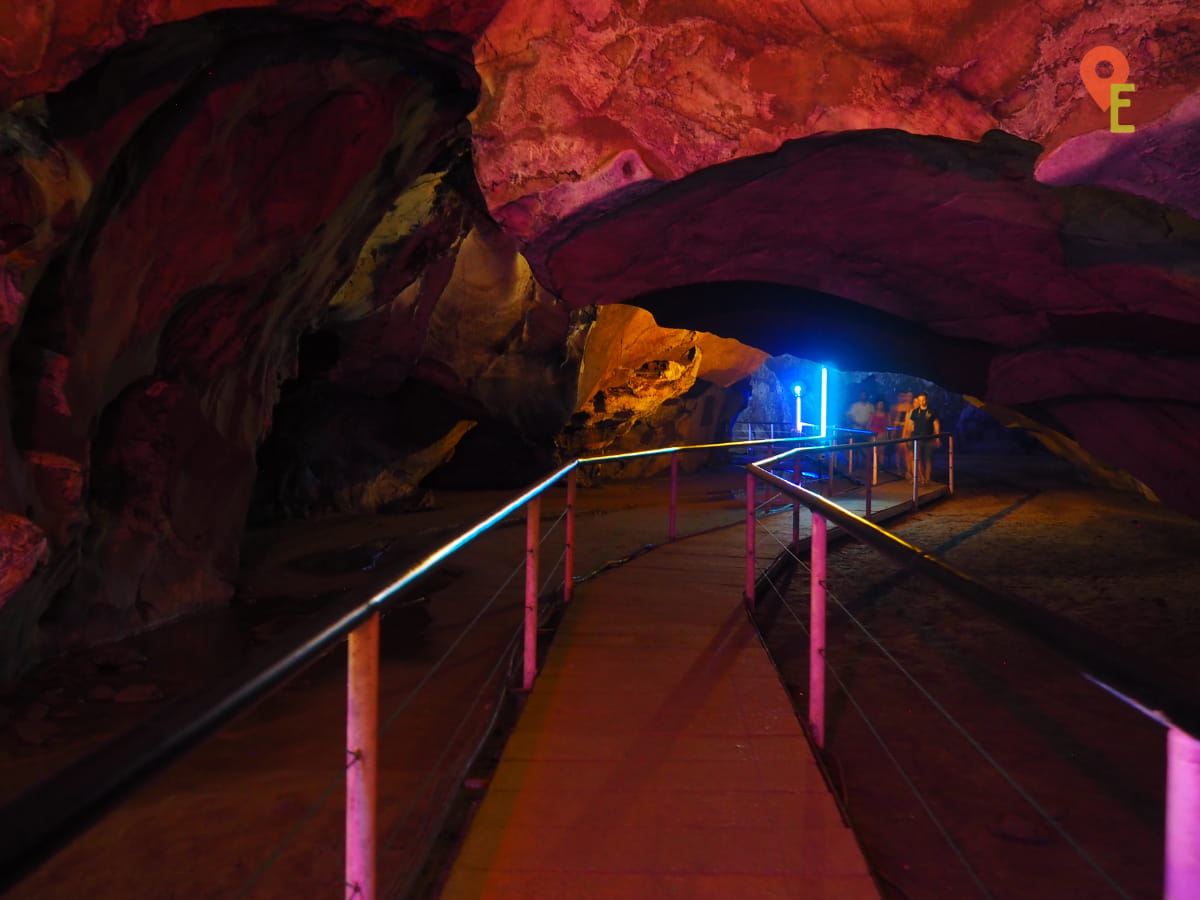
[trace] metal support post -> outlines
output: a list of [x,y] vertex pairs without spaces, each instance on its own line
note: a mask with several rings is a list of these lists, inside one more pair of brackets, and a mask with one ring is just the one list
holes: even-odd
[[670,466],[670,489],[669,512],[669,541],[676,540],[677,532],[676,528],[677,514],[678,482],[678,452],[671,453]]
[[873,486],[878,483],[878,452],[879,448],[877,444],[872,445],[872,467],[870,485]]
[[350,633],[348,641],[347,682],[347,750],[349,761],[346,776],[345,848],[345,896],[373,900],[376,895],[376,831],[378,718],[379,614],[374,612],[364,623]]
[[825,518],[814,512],[811,519],[810,640],[809,722],[813,741],[819,748],[824,746],[825,671],[826,589],[825,591],[827,534]]
[[948,443],[948,486],[950,495],[954,493],[954,437],[952,433],[947,437]]
[[569,604],[573,595],[573,582],[575,543],[575,509],[577,490],[577,479],[578,465],[567,474],[566,512],[565,521],[565,541],[563,602]]
[[[848,470],[851,476],[853,476],[854,468],[854,453],[853,449],[847,450],[847,456]],[[851,436],[848,441],[849,445],[853,445],[855,437]]]
[[1164,900],[1197,900],[1200,896],[1200,741],[1178,728],[1169,727],[1167,737],[1167,769],[1164,892]]
[[756,544],[755,499],[756,485],[757,481],[749,471],[746,476],[746,556],[744,598],[748,607],[753,611],[755,599],[755,576],[756,562],[755,558]]
[[[793,506],[792,529],[792,543],[793,547],[798,547],[799,541],[800,503],[798,499],[793,499]],[[801,453],[796,453],[793,457],[793,480],[796,485],[800,487],[802,474],[801,461]]]
[[527,503],[527,519],[525,589],[524,652],[523,688],[527,691],[532,689],[537,669],[538,587],[538,562],[540,538],[540,496],[536,496]]
[[920,464],[918,451],[919,441],[914,439],[912,443],[912,499],[914,511],[919,507],[919,474]]
[[827,498],[831,498],[833,494],[834,468],[835,453],[831,451],[828,454],[828,469],[827,492],[826,494]]

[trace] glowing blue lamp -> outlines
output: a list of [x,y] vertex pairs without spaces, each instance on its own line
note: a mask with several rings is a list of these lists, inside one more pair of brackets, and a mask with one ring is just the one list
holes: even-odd
[[821,397],[820,430],[819,437],[824,438],[827,434],[827,415],[828,393],[828,367],[822,367],[821,372]]

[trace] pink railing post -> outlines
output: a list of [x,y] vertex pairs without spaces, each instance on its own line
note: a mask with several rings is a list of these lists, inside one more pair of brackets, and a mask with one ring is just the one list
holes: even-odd
[[746,557],[744,595],[745,602],[752,611],[754,607],[755,595],[756,544],[755,499],[757,481],[752,473],[748,472],[746,476]]
[[527,691],[532,689],[537,667],[538,589],[538,555],[540,539],[540,496],[534,496],[527,505],[526,566],[525,577],[524,659],[523,688]]
[[379,614],[374,612],[365,622],[350,633],[348,641],[347,704],[347,752],[350,759],[346,775],[345,848],[345,897],[374,900],[376,893],[376,830],[378,718]]
[[[800,504],[799,500],[794,498],[793,503],[792,532],[792,543],[794,547],[798,547],[799,539]],[[793,458],[793,473],[794,483],[799,487],[801,483],[801,453],[796,453]]]
[[810,643],[809,722],[814,743],[819,747],[824,747],[825,671],[826,589],[826,551],[827,543],[826,520],[814,511],[811,516]]
[[873,444],[872,449],[872,460],[871,477],[868,481],[866,487],[864,517],[870,518],[872,511],[872,500],[873,488],[877,482],[878,460],[878,446]]
[[1197,900],[1200,896],[1200,741],[1178,728],[1169,727],[1167,737],[1167,769],[1164,892],[1164,900]]
[[676,541],[677,531],[676,527],[677,517],[678,479],[678,452],[671,453],[670,478],[669,525],[669,541]]
[[912,500],[915,511],[919,506],[919,473],[920,465],[918,451],[919,441],[914,439],[912,443]]
[[954,493],[954,438],[952,433],[948,437],[948,487],[950,495]]
[[563,602],[569,604],[573,595],[573,582],[575,543],[575,508],[577,488],[577,479],[578,465],[567,474],[566,508]]

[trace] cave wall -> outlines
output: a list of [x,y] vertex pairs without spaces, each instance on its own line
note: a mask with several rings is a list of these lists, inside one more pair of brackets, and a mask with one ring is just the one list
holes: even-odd
[[[0,6],[0,678],[53,643],[102,639],[228,596],[246,506],[271,516],[386,509],[422,501],[421,483],[440,472],[466,483],[508,447],[513,481],[559,456],[706,439],[730,417],[729,389],[769,353],[798,353],[846,368],[904,370],[965,393],[1134,476],[1176,508],[1200,513],[1200,409],[1191,389],[1200,373],[1199,15],[1180,0],[1065,2],[933,0],[735,4],[586,0],[298,0],[83,0]],[[1133,135],[1114,135],[1078,79],[1081,54],[1100,43],[1123,47],[1136,87]],[[317,362],[300,353],[305,341],[322,343]],[[647,313],[611,305],[634,299]]]
[[[151,31],[60,92],[11,107],[3,123],[5,188],[3,455],[2,679],[47,651],[119,637],[231,597],[246,516],[260,525],[287,517],[407,510],[430,502],[426,484],[435,470],[456,484],[503,482],[503,458],[519,459],[507,477],[526,481],[579,443],[608,447],[627,437],[641,446],[666,434],[699,440],[717,433],[723,388],[758,364],[762,354],[731,340],[658,328],[643,310],[572,310],[537,281],[514,240],[491,220],[475,180],[466,117],[477,85],[470,67],[423,34],[251,12],[210,16]],[[585,408],[601,390],[636,395],[653,383],[619,421]],[[666,365],[689,353],[686,378],[648,377],[634,369]]]
[[1137,92],[1125,118],[1142,130],[1119,151],[1130,155],[1119,167],[1121,188],[1197,211],[1198,149],[1191,137],[1199,76],[1195,64],[1200,17],[1194,5],[1173,0],[1054,0],[888,0],[867,4],[828,0],[802,3],[672,2],[642,3],[562,0],[528,3],[512,0],[499,11],[476,46],[476,63],[484,81],[481,102],[473,117],[480,184],[498,218],[514,233],[529,241],[564,217],[648,182],[674,180],[716,164],[772,152],[783,142],[822,134],[886,128],[973,142],[995,128],[1043,146],[1056,183],[1100,183],[1119,176],[1113,167],[1093,165],[1115,151],[1107,115],[1092,102],[1079,78],[1079,61],[1091,47],[1113,44],[1124,51]]
[[7,217],[24,226],[5,260],[6,314],[4,384],[6,546],[23,561],[34,555],[40,532],[46,563],[6,598],[0,613],[1,656],[6,670],[22,664],[51,630],[57,642],[104,640],[229,597],[255,469],[255,449],[269,430],[280,384],[294,374],[298,337],[324,316],[330,298],[348,273],[372,220],[401,190],[448,153],[466,154],[464,119],[477,86],[470,68],[405,33],[272,17],[228,16],[170,28],[119,55],[61,94],[10,113],[3,150],[9,181]]
[[[634,297],[665,325],[712,331],[776,353],[802,353],[846,367],[912,372],[1023,416],[1110,465],[1122,467],[1176,508],[1200,514],[1200,479],[1188,471],[1200,448],[1200,407],[1190,393],[1198,373],[1200,162],[1200,16],[1193,5],[1176,2],[1041,3],[897,0],[876,4],[580,4],[560,0],[538,4],[508,3],[488,26],[475,53],[484,91],[472,117],[479,182],[494,215],[520,240],[537,276],[574,307]],[[1134,134],[1115,134],[1079,78],[1080,59],[1100,44],[1121,48],[1137,90],[1123,120],[1136,126]],[[758,289],[705,303],[690,288],[713,282],[756,283]]]

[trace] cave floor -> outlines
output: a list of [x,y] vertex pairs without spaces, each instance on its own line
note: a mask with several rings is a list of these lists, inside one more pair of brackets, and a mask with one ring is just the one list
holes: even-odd
[[[340,878],[344,661],[339,649],[182,760],[8,895],[15,897],[292,897],[325,894]],[[323,520],[256,532],[247,538],[239,604],[41,668],[0,702],[9,722],[0,731],[0,796],[8,796],[243,659],[255,646],[304,621],[332,592],[385,581],[512,492],[439,493],[436,509],[414,514]],[[985,457],[960,454],[955,497],[898,525],[899,534],[931,551],[944,544],[950,562],[993,583],[1003,584],[1196,673],[1200,612],[1193,587],[1200,572],[1200,525],[1141,499],[1079,484],[1064,465],[1042,456]],[[1046,807],[1072,825],[1094,817],[1091,797],[1111,782],[1118,846],[1099,845],[1106,866],[1139,897],[1160,891],[1162,729],[1084,683],[1078,690],[1025,647],[996,662],[1002,673],[1028,672],[1036,703],[1025,712],[983,667],[999,643],[987,628],[932,591],[892,582],[889,567],[860,546],[847,544],[830,557],[833,577],[847,582],[838,595],[936,680],[949,658],[966,677],[940,678],[956,714],[978,713],[990,739],[1029,729],[1048,733],[1051,749],[1034,744],[1013,750],[1021,780],[1078,787]],[[516,518],[452,560],[420,588],[430,620],[410,609],[385,617],[382,667],[381,886],[399,889],[422,858],[465,762],[494,713],[505,674],[495,660],[516,632],[521,614],[521,577],[497,594],[498,583],[520,563],[524,528]],[[954,787],[943,776],[964,752],[922,719],[917,731],[888,738],[893,748],[908,749],[950,810],[943,814],[976,865],[987,870],[995,896],[1056,896],[1080,874],[1044,860],[1065,855],[1059,836],[1044,832],[996,780],[972,775]],[[831,695],[830,748],[833,764],[870,860],[897,897],[973,896],[971,885],[946,893],[940,885],[962,885],[962,867],[921,816],[844,701]],[[580,489],[577,572],[585,573],[666,536],[665,481],[654,480]],[[830,662],[843,665],[856,698],[891,726],[904,724],[914,708],[835,620],[831,625]],[[680,492],[681,535],[740,520],[742,471],[733,468],[684,476]],[[771,636],[786,681],[802,691],[803,649],[781,615]],[[1061,733],[1044,723],[1043,701],[1057,713],[1096,705],[1094,729]],[[546,568],[560,555],[561,523],[543,545]],[[1057,892],[1030,891],[1027,875],[1045,870]],[[543,505],[543,528],[549,530],[562,505],[561,491]],[[1069,760],[1043,774],[1033,763],[1048,756]],[[1065,776],[1072,753],[1083,758],[1073,781]],[[445,657],[437,674],[418,692],[433,664]]]

